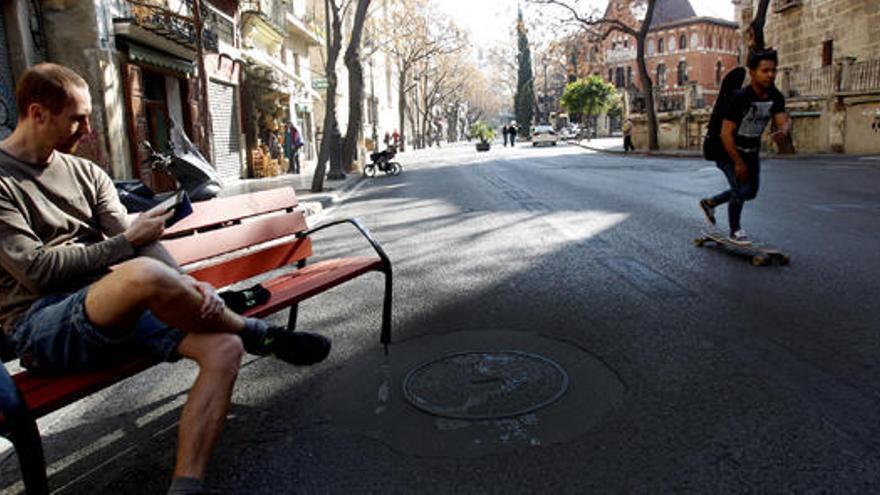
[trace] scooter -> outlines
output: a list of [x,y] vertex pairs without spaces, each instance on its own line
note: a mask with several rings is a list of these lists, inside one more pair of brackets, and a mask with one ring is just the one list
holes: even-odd
[[369,177],[373,177],[377,174],[377,170],[393,176],[399,175],[402,170],[402,165],[398,162],[391,161],[396,155],[396,147],[392,145],[383,151],[371,153],[370,157],[372,161],[364,167],[364,174]]
[[[150,165],[152,169],[167,172],[178,182],[178,189],[183,188],[192,201],[201,201],[210,199],[216,196],[223,187],[215,169],[189,140],[177,126],[172,126],[171,131],[170,153],[166,154],[156,151],[147,140],[143,142],[143,146],[150,153],[144,163]],[[156,193],[139,180],[124,180],[114,182],[121,201],[130,213],[145,211],[156,205],[175,192]]]

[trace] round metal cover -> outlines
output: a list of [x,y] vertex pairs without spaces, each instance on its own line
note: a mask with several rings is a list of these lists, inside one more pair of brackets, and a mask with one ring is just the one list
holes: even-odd
[[504,418],[526,414],[553,403],[565,393],[568,387],[568,376],[558,364],[540,355],[517,351],[470,351],[451,354],[418,366],[405,377],[403,384],[404,395],[410,403],[419,409],[433,415],[455,419],[484,420]]

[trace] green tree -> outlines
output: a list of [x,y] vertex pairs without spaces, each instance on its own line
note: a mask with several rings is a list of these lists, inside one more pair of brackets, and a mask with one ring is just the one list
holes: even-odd
[[585,79],[580,79],[567,85],[559,103],[570,113],[585,115],[589,117],[594,117],[610,110],[613,106],[617,98],[617,93],[613,85],[602,80],[600,76],[594,74]]
[[514,101],[514,106],[517,125],[520,135],[524,137],[529,135],[534,113],[534,95],[532,63],[527,33],[523,20],[521,9],[518,14],[517,26],[518,40],[518,69],[517,86]]

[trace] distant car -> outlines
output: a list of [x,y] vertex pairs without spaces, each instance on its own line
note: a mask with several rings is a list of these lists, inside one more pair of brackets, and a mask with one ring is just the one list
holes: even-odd
[[553,146],[557,146],[558,137],[556,132],[550,125],[537,125],[532,130],[532,142],[533,146],[543,143],[548,143]]
[[564,128],[560,131],[560,135],[561,139],[566,140],[572,140],[576,138],[578,134],[579,130],[577,126],[569,126]]

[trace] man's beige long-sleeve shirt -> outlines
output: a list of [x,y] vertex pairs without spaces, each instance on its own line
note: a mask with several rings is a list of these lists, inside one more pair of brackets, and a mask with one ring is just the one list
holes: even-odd
[[100,167],[90,161],[55,151],[48,164],[25,163],[0,150],[0,326],[4,332],[10,332],[15,323],[35,300],[49,294],[70,292],[91,283],[106,273],[109,267],[134,256],[136,251],[122,234],[128,226],[125,209],[121,204],[111,179]]

